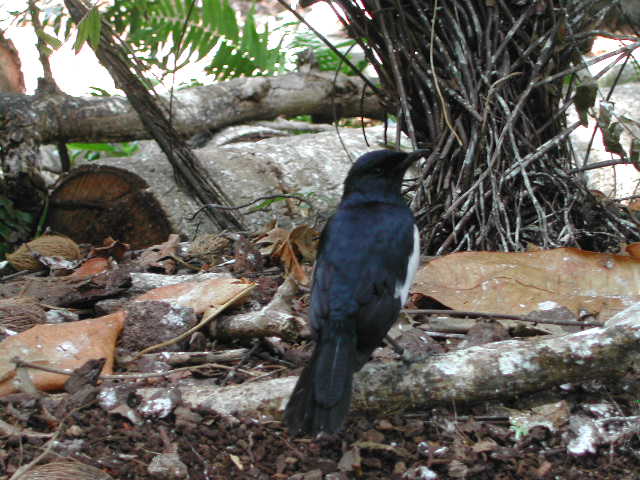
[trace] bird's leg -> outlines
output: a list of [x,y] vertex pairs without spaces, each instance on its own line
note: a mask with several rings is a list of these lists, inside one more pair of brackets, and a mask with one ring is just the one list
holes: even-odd
[[402,347],[394,340],[389,336],[389,335],[385,336],[385,340],[388,344],[394,351],[394,352],[400,356],[403,363],[407,364],[411,364],[423,360],[430,355],[429,354],[421,353],[415,351],[411,349],[406,349]]
[[404,349],[394,340],[388,335],[385,335],[385,340],[388,344],[394,351],[397,355],[404,356]]

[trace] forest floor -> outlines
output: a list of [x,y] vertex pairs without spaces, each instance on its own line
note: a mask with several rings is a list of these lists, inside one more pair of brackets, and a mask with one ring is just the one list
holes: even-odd
[[[143,402],[136,392],[141,387],[171,388],[187,382],[233,385],[253,380],[256,372],[271,372],[270,378],[298,374],[309,355],[308,343],[280,341],[277,348],[267,338],[259,341],[213,341],[209,338],[198,349],[222,351],[246,346],[250,353],[243,359],[202,369],[196,367],[163,377],[141,378],[131,382],[120,382],[121,405],[106,409],[103,394],[113,381],[106,380],[72,393],[14,393],[0,398],[0,480],[15,480],[18,469],[34,463],[20,479],[51,478],[106,478],[97,473],[60,476],[36,474],[40,465],[63,461],[92,466],[114,479],[296,479],[303,480],[359,478],[364,479],[562,479],[635,480],[640,478],[640,440],[639,436],[640,390],[635,372],[608,384],[601,379],[581,385],[565,385],[524,398],[454,406],[382,416],[352,411],[342,434],[318,439],[289,437],[279,418],[252,411],[231,417],[176,401],[169,412],[148,419],[129,414]],[[280,267],[266,265],[260,286],[252,292],[253,307],[268,305],[283,277]],[[442,351],[449,351],[466,338],[437,338]],[[294,301],[302,318],[306,313],[308,295],[302,294]],[[384,361],[395,354],[386,347],[373,361]],[[103,298],[120,295],[128,288],[125,280],[119,293],[106,289]],[[91,316],[92,305],[84,301],[84,315]],[[11,290],[5,281],[0,296],[7,296]],[[246,305],[224,313],[230,316],[237,315]],[[516,418],[529,415],[529,423],[517,423]],[[602,411],[611,410],[607,420],[600,420]],[[604,429],[595,429],[594,425],[608,423]]]
[[[376,418],[353,412],[343,433],[327,439],[290,438],[278,420],[259,420],[260,415],[245,415],[232,422],[211,412],[184,410],[164,418],[135,424],[116,414],[108,414],[96,404],[66,411],[64,396],[42,400],[24,394],[1,398],[2,419],[15,427],[45,434],[57,434],[55,444],[44,458],[50,461],[64,459],[94,466],[118,479],[188,478],[193,480],[216,479],[350,479],[562,479],[635,480],[640,477],[640,444],[637,433],[632,433],[615,444],[578,456],[566,452],[571,434],[568,424],[553,432],[542,426],[520,435],[510,427],[508,417],[484,419],[482,412],[494,404],[462,410],[442,409]],[[7,479],[18,468],[42,454],[51,439],[25,435],[3,436],[0,449],[0,478]],[[571,394],[572,409],[580,409],[584,405],[611,401],[610,394],[604,399],[577,388],[581,392]],[[150,465],[162,458],[166,461],[164,473],[150,473]],[[637,410],[636,406],[616,401],[622,411]]]

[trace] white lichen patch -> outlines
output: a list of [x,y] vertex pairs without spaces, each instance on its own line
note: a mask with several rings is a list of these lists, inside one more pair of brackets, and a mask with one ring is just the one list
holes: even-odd
[[104,387],[100,392],[97,397],[100,406],[105,410],[109,410],[113,408],[117,405],[117,396],[116,389],[111,387]]
[[567,447],[568,453],[579,456],[588,453],[596,453],[600,435],[596,426],[593,422],[583,422],[578,425],[572,426],[572,430],[576,433],[576,437],[570,441]]
[[606,323],[607,326],[620,325],[630,325],[637,324],[640,328],[640,302],[634,304],[626,309],[618,313],[609,319]]
[[557,308],[561,308],[563,306],[553,301],[545,301],[543,302],[538,303],[538,310],[545,311],[552,310]]
[[588,403],[586,404],[582,404],[582,409],[598,417],[603,418],[611,417],[616,415],[617,413],[616,409],[613,404],[603,403]]
[[461,375],[473,370],[473,365],[469,363],[468,359],[469,357],[467,353],[471,349],[467,349],[456,352],[452,352],[446,355],[446,357],[441,361],[436,362],[434,366],[437,370],[444,375],[454,376]]
[[138,410],[145,417],[164,418],[170,414],[175,406],[175,403],[168,394],[167,396],[165,396],[149,399],[141,404]]
[[168,326],[179,327],[185,327],[185,322],[184,318],[173,310],[171,310],[160,319],[160,323]]
[[584,335],[585,338],[580,341],[574,341],[568,342],[568,346],[572,354],[579,357],[591,357],[594,353],[593,351],[595,347],[602,347],[613,344],[613,339],[605,336],[597,335],[597,333],[592,331],[592,335]]
[[537,366],[533,363],[532,363],[528,357],[515,350],[506,351],[501,354],[498,359],[498,366],[499,370],[502,375],[512,375],[518,371],[527,370],[537,370]]

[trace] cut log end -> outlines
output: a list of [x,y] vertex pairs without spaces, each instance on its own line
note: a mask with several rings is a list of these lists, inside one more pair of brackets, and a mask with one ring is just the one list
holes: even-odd
[[68,236],[80,243],[100,244],[105,237],[111,237],[130,244],[132,248],[137,249],[164,242],[173,229],[167,216],[160,204],[148,188],[147,183],[137,175],[124,169],[109,166],[93,165],[85,165],[71,171],[60,180],[51,194],[48,224],[53,230]]

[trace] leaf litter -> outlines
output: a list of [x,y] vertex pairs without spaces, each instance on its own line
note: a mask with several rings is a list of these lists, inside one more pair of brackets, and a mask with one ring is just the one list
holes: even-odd
[[[0,334],[6,338],[0,346],[5,381],[25,368],[15,368],[16,349],[7,347],[44,322],[42,310],[72,309],[82,320],[59,324],[71,333],[58,341],[51,335],[53,349],[81,336],[83,322],[97,322],[113,341],[93,332],[89,337],[102,349],[98,354],[88,349],[67,365],[46,349],[31,357],[18,348],[22,360],[80,372],[89,359],[102,358],[114,367],[114,377],[103,376],[98,385],[88,380],[73,393],[42,394],[30,389],[0,397],[0,479],[8,479],[35,458],[43,471],[69,468],[56,463],[65,460],[81,472],[93,472],[89,478],[256,478],[263,479],[367,478],[440,479],[636,478],[640,467],[637,375],[631,371],[627,379],[564,386],[511,401],[432,408],[428,410],[374,416],[352,411],[344,434],[325,439],[289,438],[279,421],[282,405],[234,414],[243,399],[232,400],[225,414],[202,396],[207,391],[213,401],[220,386],[253,383],[255,395],[271,396],[259,383],[263,378],[280,378],[287,383],[309,356],[307,318],[309,278],[318,233],[306,226],[289,231],[276,226],[256,238],[238,237],[229,241],[209,240],[190,252],[174,238],[138,253],[110,238],[68,276],[52,278],[33,275],[0,284],[0,295],[14,306],[22,297],[41,310],[24,310],[33,328],[18,328],[17,310],[0,309]],[[434,259],[421,269],[412,292],[412,309],[430,301],[454,309],[538,315],[542,322],[550,312],[562,319],[590,315],[602,321],[637,299],[638,261],[628,257],[566,249],[526,253],[470,252]],[[504,321],[470,319],[455,332],[429,331],[429,317],[404,318],[396,340],[410,350],[426,349],[435,354],[511,338],[520,332]],[[188,330],[189,324],[178,320],[178,308],[191,315],[193,323],[210,315],[211,326],[187,336],[173,346],[139,357],[141,347]],[[133,330],[126,327],[118,344],[96,304],[119,300],[112,315],[128,317],[127,308],[140,310]],[[63,380],[53,386],[36,381],[41,372],[29,369],[34,389],[62,391],[67,375],[48,373]],[[376,352],[374,361],[386,361],[396,355],[387,347]],[[168,311],[175,317],[176,331],[169,334]],[[261,328],[242,335],[253,319]],[[184,360],[170,363],[170,355],[178,355]],[[260,261],[248,259],[258,253]],[[138,286],[134,294],[132,277]]]

